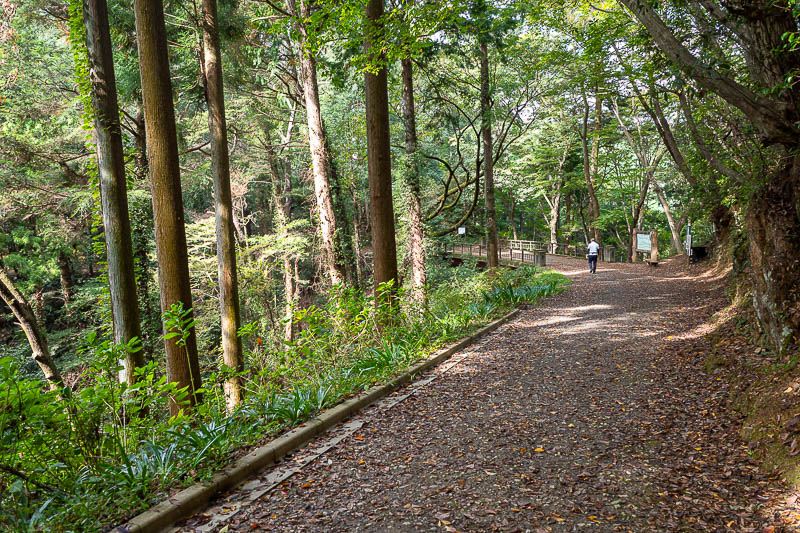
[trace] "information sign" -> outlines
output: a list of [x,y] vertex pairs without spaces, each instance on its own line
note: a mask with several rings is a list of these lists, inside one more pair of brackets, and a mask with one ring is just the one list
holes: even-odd
[[645,233],[637,233],[637,241],[636,252],[651,252],[651,238],[649,234]]
[[692,240],[691,225],[687,225],[687,230],[685,242],[685,248],[688,255],[691,255]]
[[465,235],[466,233],[466,228],[464,227],[458,227],[458,235]]

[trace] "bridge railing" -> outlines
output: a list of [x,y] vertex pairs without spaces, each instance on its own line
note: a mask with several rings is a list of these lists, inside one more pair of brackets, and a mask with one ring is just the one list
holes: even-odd
[[[501,258],[510,260],[534,263],[534,258],[537,253],[544,253],[552,255],[562,255],[576,257],[584,257],[586,253],[586,246],[582,244],[554,243],[542,241],[508,240],[500,240],[499,245],[499,254]],[[488,253],[486,245],[482,242],[475,243],[443,243],[443,252],[448,253],[481,257],[487,257]],[[617,260],[615,247],[609,246],[600,248],[600,261],[614,262]]]

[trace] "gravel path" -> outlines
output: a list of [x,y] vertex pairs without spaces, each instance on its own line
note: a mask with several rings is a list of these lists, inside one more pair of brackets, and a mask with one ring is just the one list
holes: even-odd
[[[337,434],[322,436],[283,463],[299,470],[284,482],[274,470],[266,471],[246,488],[224,496],[215,510],[196,515],[182,524],[179,531],[354,531],[689,531],[772,531],[764,526],[776,525],[761,507],[781,490],[778,482],[761,475],[736,437],[739,422],[725,407],[726,385],[720,376],[703,371],[705,321],[724,304],[720,280],[699,271],[688,274],[679,265],[667,263],[659,267],[601,263],[595,276],[587,273],[582,260],[548,257],[550,265],[570,276],[574,282],[568,291],[522,313],[519,318],[472,346],[402,401],[370,408],[338,433],[342,440],[320,455],[311,453]],[[240,501],[254,487],[264,490],[277,481],[277,485],[247,506]]]

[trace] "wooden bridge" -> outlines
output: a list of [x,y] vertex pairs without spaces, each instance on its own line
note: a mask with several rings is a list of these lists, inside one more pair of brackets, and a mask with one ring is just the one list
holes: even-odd
[[[556,255],[578,257],[585,257],[587,247],[583,244],[554,243],[539,241],[509,240],[500,240],[498,253],[501,262],[517,262],[541,266],[546,266],[546,255]],[[457,256],[488,257],[488,248],[483,242],[477,243],[443,243],[442,250],[443,255]],[[608,246],[600,249],[600,260],[605,261],[608,257],[608,263],[616,260],[614,247]]]

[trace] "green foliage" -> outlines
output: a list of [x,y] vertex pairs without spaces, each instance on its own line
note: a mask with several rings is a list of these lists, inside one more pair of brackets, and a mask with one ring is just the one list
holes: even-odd
[[[490,274],[464,269],[431,291],[429,309],[422,313],[403,308],[384,328],[376,328],[380,317],[373,298],[351,288],[338,287],[325,304],[298,310],[294,318],[300,331],[295,342],[264,352],[248,351],[247,400],[237,411],[228,416],[221,390],[227,370],[205,376],[204,402],[189,416],[167,418],[162,409],[171,395],[184,402],[188,393],[165,379],[155,362],[136,370],[138,380],[132,388],[116,380],[126,351],[141,349],[137,338],[124,347],[92,333],[84,349],[91,363],[82,370],[79,389],[62,399],[58,391],[46,391],[43,381],[23,376],[19,363],[10,358],[0,358],[0,463],[14,466],[39,485],[0,475],[0,527],[16,531],[35,529],[59,530],[64,523],[81,530],[98,529],[116,521],[121,514],[143,508],[168,487],[206,478],[229,459],[231,451],[302,422],[344,398],[391,377],[446,342],[459,338],[516,304],[531,301],[564,288],[566,277],[550,273],[539,274],[531,267]],[[163,316],[168,338],[184,343],[194,323],[189,311],[178,304]],[[259,335],[257,324],[247,324],[239,333],[245,338]],[[53,494],[41,489],[40,484],[52,487]]]

